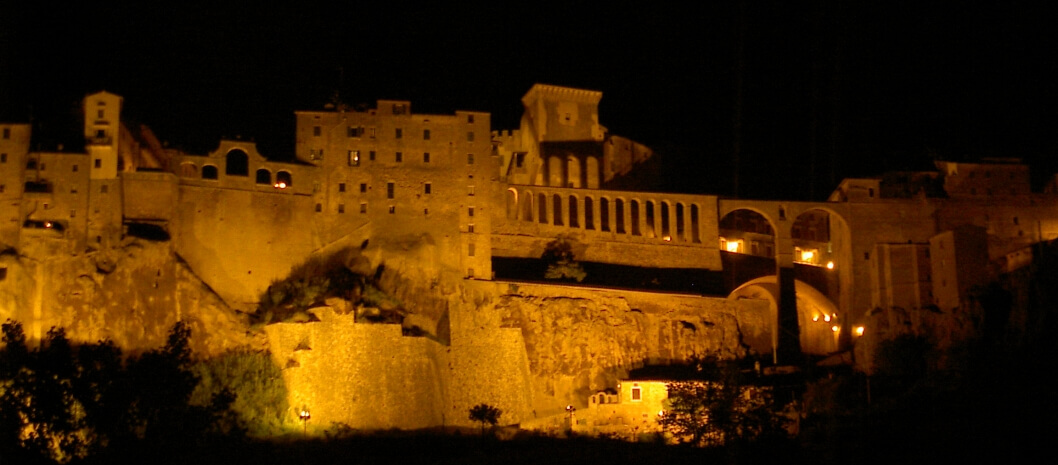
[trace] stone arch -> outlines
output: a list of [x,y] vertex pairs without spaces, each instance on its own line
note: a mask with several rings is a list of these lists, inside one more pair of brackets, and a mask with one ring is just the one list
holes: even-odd
[[281,188],[290,187],[292,186],[292,176],[290,172],[283,170],[276,173],[276,185]]
[[547,195],[541,192],[537,194],[538,217],[537,219],[539,223],[548,223],[547,206]]
[[571,227],[578,228],[580,227],[578,215],[579,212],[578,205],[579,202],[577,197],[573,195],[569,195],[568,200],[568,216],[569,214],[568,225]]
[[690,210],[691,236],[691,241],[695,243],[701,243],[700,228],[700,207],[696,204],[691,204]]
[[685,236],[686,228],[685,226],[686,222],[685,205],[681,202],[677,202],[675,206],[675,240],[682,242],[686,241],[686,234]]
[[595,208],[593,198],[590,196],[584,196],[584,228],[588,230],[595,230]]
[[[838,350],[838,339],[842,330],[840,324],[841,317],[835,304],[822,293],[808,284],[795,279],[794,284],[796,294],[800,343],[803,352],[815,355],[828,355]],[[755,321],[764,321],[769,322],[761,327],[746,326],[742,334],[743,341],[757,352],[762,353],[775,350],[777,343],[777,313],[780,294],[776,275],[770,275],[757,278],[744,283],[729,294],[728,299],[762,299],[768,303],[766,313],[757,317],[750,317]]]
[[[852,310],[858,306],[852,303],[853,267],[853,258],[850,228],[843,215],[831,208],[824,206],[812,206],[797,213],[790,230],[791,240],[795,249],[794,260],[803,265],[810,265],[801,269],[798,278],[811,284],[817,284],[806,275],[809,271],[816,270],[817,280],[825,280],[826,286],[819,285],[819,290],[838,306],[842,327],[843,344],[848,342],[851,320],[861,315],[852,315]],[[805,227],[805,218],[811,218],[818,223],[820,215],[826,215],[826,232],[820,235],[819,230],[812,232]],[[806,250],[818,251],[818,260],[807,261],[797,255],[798,248],[802,253]],[[827,239],[822,242],[817,239]]]
[[586,169],[586,187],[590,189],[598,189],[600,184],[600,165],[598,157],[594,156],[588,156],[585,161]]
[[256,171],[256,184],[268,185],[272,185],[272,181],[271,170],[261,168]]
[[519,212],[518,197],[518,191],[514,188],[508,188],[506,198],[506,215],[507,219],[516,220]]
[[739,207],[731,210],[721,217],[718,223],[721,251],[745,254],[769,258],[775,258],[778,251],[777,232],[776,224],[763,212],[755,208],[747,207]]
[[198,168],[196,164],[192,162],[183,162],[180,166],[180,176],[186,178],[194,178],[198,177]]
[[564,164],[561,158],[557,156],[550,156],[547,163],[548,169],[548,180],[547,185],[563,187],[565,186],[564,171]]
[[581,180],[582,171],[581,168],[580,159],[573,155],[568,155],[566,161],[566,187],[577,188],[584,187]]
[[563,219],[562,208],[562,198],[558,193],[552,195],[553,219],[552,224],[558,226],[564,225]]
[[626,234],[625,219],[625,202],[623,198],[616,198],[615,201],[615,232],[621,234]]
[[226,156],[225,170],[225,174],[229,176],[248,176],[249,168],[248,164],[249,158],[247,154],[242,150],[237,148],[229,151]]
[[524,201],[521,206],[522,212],[522,221],[533,221],[533,215],[534,211],[533,208],[534,196],[532,192],[527,190],[524,194]]
[[214,180],[218,179],[218,170],[217,166],[213,165],[204,165],[202,168],[201,175],[202,179]]
[[604,196],[599,198],[599,213],[600,225],[599,230],[605,232],[611,231],[610,220],[610,199]]
[[645,204],[645,225],[644,236],[651,238],[657,237],[656,224],[656,202],[653,200],[647,200]]
[[633,199],[629,202],[630,218],[630,234],[637,236],[641,235],[640,228],[640,203],[638,199]]
[[671,226],[672,216],[670,210],[672,205],[667,201],[663,199],[660,203],[661,237],[666,241],[672,241],[673,229]]

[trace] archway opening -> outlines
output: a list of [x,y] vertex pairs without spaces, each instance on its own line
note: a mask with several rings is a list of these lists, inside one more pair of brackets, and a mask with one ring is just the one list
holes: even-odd
[[231,176],[248,176],[248,156],[242,149],[233,149],[227,153],[226,157],[225,174]]

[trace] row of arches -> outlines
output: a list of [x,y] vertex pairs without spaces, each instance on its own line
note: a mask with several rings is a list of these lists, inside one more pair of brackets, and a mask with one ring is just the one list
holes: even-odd
[[661,239],[667,241],[701,243],[700,222],[700,208],[698,204],[651,199],[643,200],[637,198],[627,199],[622,197],[598,196],[535,192],[528,190],[521,193],[516,188],[509,188],[507,198],[507,219],[516,220],[636,236]]
[[598,157],[592,156],[581,157],[574,155],[569,155],[565,157],[551,156],[544,158],[544,185],[556,187],[587,188],[598,189],[600,184],[601,174],[601,168]]
[[[200,173],[198,166],[192,162],[185,162],[181,164],[179,172],[180,176],[184,178],[199,178],[207,180],[215,180],[219,179],[219,169],[216,165],[208,164],[203,165]],[[279,184],[288,187],[292,185],[292,175],[289,171],[283,170],[277,171],[274,181],[272,171],[268,169],[263,168],[256,170],[255,177],[255,183],[261,185],[266,185],[273,186]],[[225,174],[231,176],[247,176],[247,174],[232,174],[226,170]]]

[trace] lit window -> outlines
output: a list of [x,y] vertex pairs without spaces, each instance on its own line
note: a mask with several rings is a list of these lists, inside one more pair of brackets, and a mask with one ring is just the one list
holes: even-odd
[[348,153],[348,160],[349,166],[359,166],[360,162],[360,154],[358,150],[349,150]]

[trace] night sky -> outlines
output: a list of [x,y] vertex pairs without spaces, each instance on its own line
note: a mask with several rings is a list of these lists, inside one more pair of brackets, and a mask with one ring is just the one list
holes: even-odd
[[143,4],[129,8],[95,1],[72,7],[8,5],[0,15],[0,121],[33,121],[40,148],[77,132],[80,100],[85,94],[103,89],[125,96],[125,119],[148,124],[163,142],[194,153],[209,152],[222,136],[255,139],[264,155],[281,160],[293,154],[294,109],[320,109],[337,90],[345,103],[373,105],[378,98],[409,99],[416,113],[450,113],[457,109],[491,111],[494,129],[516,128],[521,114],[520,97],[536,82],[601,90],[600,121],[613,132],[653,146],[659,156],[652,185],[659,190],[764,198],[823,199],[843,177],[877,175],[888,170],[929,169],[934,158],[971,161],[984,157],[1020,157],[1032,164],[1037,187],[1058,169],[1054,16],[1041,7],[1011,1],[1000,5],[969,1],[955,9],[888,2],[747,2],[709,2],[673,7],[642,3],[608,2],[605,8],[502,2],[487,8],[407,5],[382,9],[344,1],[339,8],[303,2],[280,8],[249,1],[245,7],[207,5],[169,9]]

